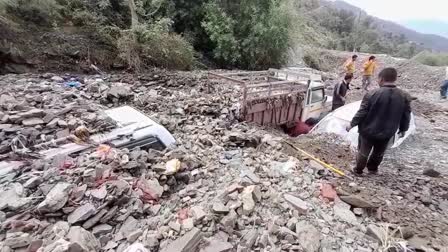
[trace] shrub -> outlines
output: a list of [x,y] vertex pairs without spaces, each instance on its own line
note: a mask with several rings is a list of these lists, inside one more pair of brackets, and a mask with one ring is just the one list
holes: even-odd
[[448,66],[448,54],[438,53],[434,53],[426,51],[423,51],[415,56],[413,59],[414,60],[423,64],[431,66]]
[[62,18],[59,13],[61,6],[54,0],[1,0],[2,2],[1,6],[6,13],[21,19],[25,21],[30,22],[37,25],[46,26],[50,26]]
[[121,35],[117,43],[120,58],[126,61],[131,68],[139,71],[142,65],[162,67],[170,69],[189,70],[194,66],[195,60],[194,49],[182,36],[169,32],[166,25],[166,20],[162,20],[150,25],[140,25],[134,29],[122,31]]
[[215,0],[206,5],[205,10],[205,17],[202,25],[214,46],[213,53],[214,58],[223,66],[232,67],[234,66],[249,69],[262,69],[270,67],[277,67],[281,65],[286,61],[289,45],[289,18],[287,14],[283,12],[279,1],[273,0],[253,1],[255,0],[245,1],[222,1]]

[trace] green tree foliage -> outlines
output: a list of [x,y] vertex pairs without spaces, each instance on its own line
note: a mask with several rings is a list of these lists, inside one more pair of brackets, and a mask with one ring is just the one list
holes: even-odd
[[427,51],[423,51],[418,54],[411,59],[414,60],[423,64],[431,66],[448,66],[448,54],[438,53],[434,53]]
[[272,0],[255,1],[257,0],[235,1],[213,1],[207,4],[205,8],[205,20],[201,23],[214,46],[213,55],[222,66],[233,66],[251,69],[273,67],[281,65],[286,59],[286,55],[289,44],[289,36],[288,29],[289,21],[288,16],[281,12],[280,1]]
[[319,26],[324,28],[332,34],[331,37],[336,39],[326,44],[327,48],[349,51],[357,51],[369,53],[382,53],[409,58],[422,50],[414,44],[407,41],[406,37],[402,34],[384,33],[376,27],[373,18],[362,13],[356,13],[349,11],[322,7],[314,10],[308,9],[302,12],[305,16],[308,11],[312,19]]

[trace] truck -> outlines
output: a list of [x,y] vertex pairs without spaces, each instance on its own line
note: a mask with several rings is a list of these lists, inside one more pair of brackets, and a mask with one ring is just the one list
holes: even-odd
[[208,73],[210,80],[216,79],[230,82],[239,85],[242,90],[239,115],[241,120],[265,126],[282,126],[291,127],[298,122],[304,122],[311,118],[320,119],[331,111],[332,100],[331,96],[326,95],[325,87],[321,75],[314,73],[312,69],[304,68],[286,68],[282,69],[270,69],[266,71],[236,72],[219,73],[213,72]]

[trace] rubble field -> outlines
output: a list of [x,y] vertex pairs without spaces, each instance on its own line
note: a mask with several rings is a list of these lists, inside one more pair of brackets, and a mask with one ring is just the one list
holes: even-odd
[[[54,252],[109,251],[113,252],[160,251],[166,252],[287,251],[323,252],[414,251],[448,251],[448,190],[447,127],[447,105],[436,102],[436,90],[417,93],[417,88],[406,86],[424,112],[417,112],[418,133],[402,146],[388,153],[379,176],[357,178],[339,177],[318,163],[303,156],[285,143],[290,142],[348,174],[355,157],[348,146],[332,135],[307,135],[293,139],[275,129],[263,128],[236,121],[239,87],[209,82],[205,72],[171,72],[155,70],[142,75],[115,74],[99,76],[33,74],[0,76],[0,159],[7,162],[21,161],[20,166],[0,166],[0,251]],[[64,142],[81,141],[75,134],[80,125],[101,134],[115,127],[100,111],[123,105],[131,105],[166,127],[177,140],[177,145],[166,150],[116,149],[108,145],[94,146],[79,154],[46,160],[39,156],[37,146],[60,139]],[[355,89],[349,96],[353,101],[363,94]]]

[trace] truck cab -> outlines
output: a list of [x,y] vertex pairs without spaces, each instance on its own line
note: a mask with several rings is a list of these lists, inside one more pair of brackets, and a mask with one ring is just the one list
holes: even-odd
[[302,109],[300,120],[304,122],[310,118],[322,119],[322,118],[331,111],[332,101],[332,96],[326,95],[325,89],[325,85],[323,84],[321,75],[313,73],[314,70],[309,68],[300,68],[293,67],[289,68],[285,68],[280,70],[274,69],[268,69],[276,78],[284,80],[293,81],[297,81],[298,84],[306,86],[306,90],[305,99],[303,100]]

